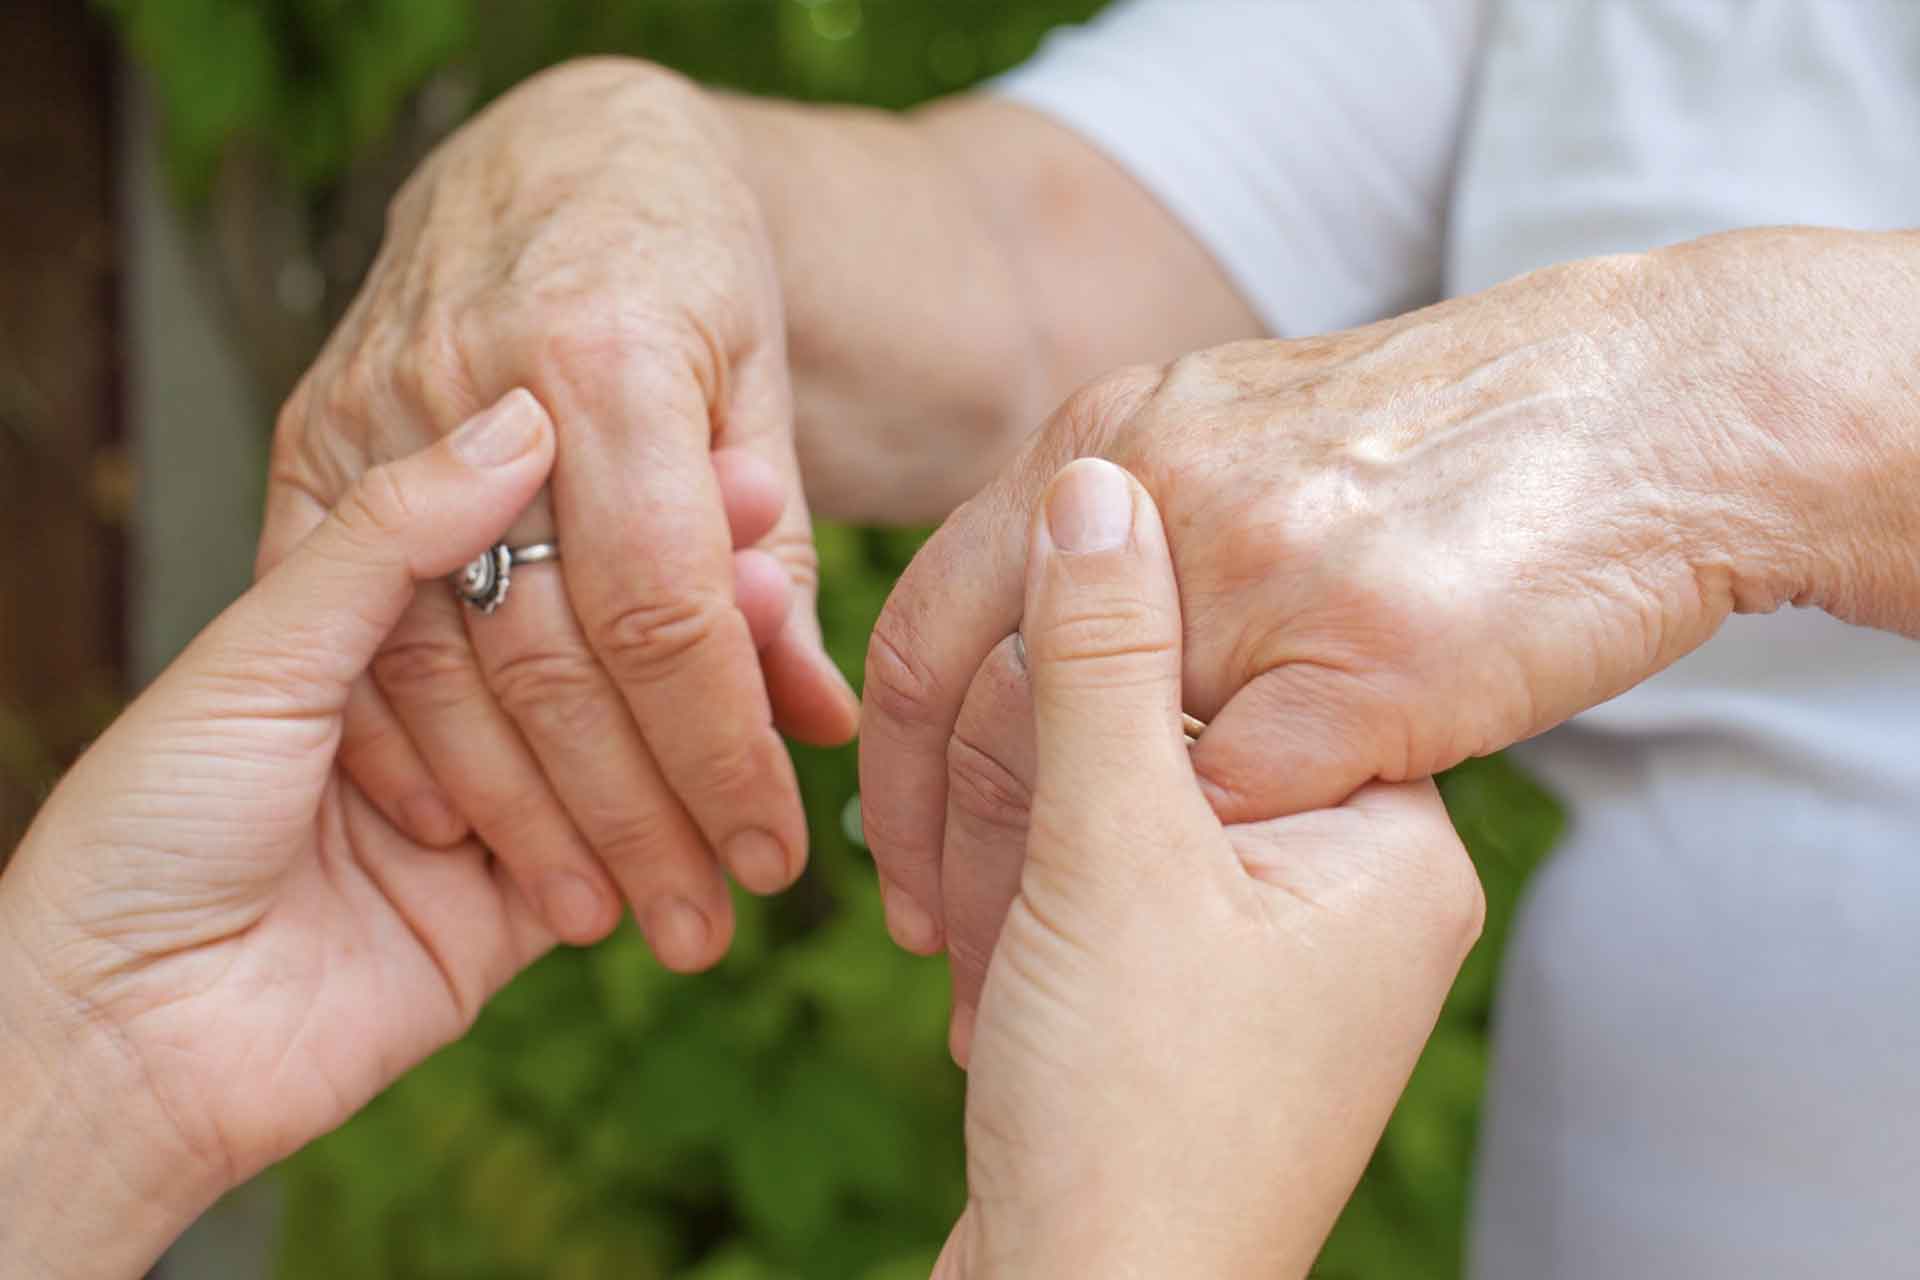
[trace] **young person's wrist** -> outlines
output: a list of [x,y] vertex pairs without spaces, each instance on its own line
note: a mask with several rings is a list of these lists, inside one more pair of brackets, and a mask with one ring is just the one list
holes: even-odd
[[1324,1241],[1324,1232],[1288,1219],[1277,1202],[1262,1221],[1219,1222],[1183,1208],[1184,1195],[1142,1193],[1125,1206],[1109,1210],[1078,1199],[1051,1213],[996,1216],[974,1202],[963,1216],[943,1256],[934,1280],[1024,1280],[1036,1276],[1160,1277],[1306,1276]]
[[208,1165],[179,1142],[129,1053],[114,1044],[112,1034],[55,994],[17,927],[15,896],[0,882],[0,1078],[8,1083],[0,1104],[0,1274],[56,1279],[141,1276],[179,1233],[226,1188]]

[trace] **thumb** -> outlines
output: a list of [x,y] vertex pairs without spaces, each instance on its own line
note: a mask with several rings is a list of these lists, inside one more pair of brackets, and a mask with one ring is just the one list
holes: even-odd
[[1099,459],[1081,459],[1070,464],[1052,481],[1033,525],[1022,636],[1033,688],[1037,756],[1029,859],[1044,860],[1084,841],[1107,856],[1164,847],[1160,837],[1210,819],[1189,762],[1181,718],[1181,614],[1177,587],[1161,521],[1150,496],[1125,470]]
[[368,666],[408,606],[418,582],[448,576],[497,540],[544,485],[554,458],[554,432],[548,413],[529,392],[517,389],[433,445],[413,455],[366,471],[338,505],[207,634],[200,662],[255,675],[271,671],[275,687],[303,705],[344,703],[349,686]]

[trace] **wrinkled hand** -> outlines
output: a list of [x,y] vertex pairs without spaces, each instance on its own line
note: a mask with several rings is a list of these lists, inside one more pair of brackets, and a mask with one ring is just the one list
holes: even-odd
[[752,891],[784,888],[805,864],[806,828],[789,759],[775,726],[811,743],[844,741],[858,714],[851,692],[825,653],[814,611],[815,558],[795,454],[781,300],[766,231],[724,125],[699,90],[653,67],[604,59],[540,75],[480,116],[429,160],[394,203],[387,239],[362,294],[280,417],[260,564],[272,568],[374,464],[412,453],[512,387],[528,387],[552,415],[561,441],[551,491],[510,532],[515,544],[558,538],[564,560],[518,571],[508,603],[492,617],[471,614],[440,588],[425,589],[349,704],[344,759],[369,797],[401,827],[428,844],[456,841],[472,826],[564,940],[591,942],[613,927],[624,895],[664,963],[698,969],[723,955],[733,924],[721,866]]
[[987,979],[973,1051],[966,1115],[970,1200],[935,1274],[939,1277],[1109,1275],[1224,1276],[1305,1274],[1376,1143],[1480,924],[1480,886],[1430,782],[1366,786],[1339,808],[1222,827],[1197,781],[1181,731],[1181,600],[1153,501],[1116,466],[1085,460],[1069,466],[1046,493],[1025,578],[1023,633],[1034,693],[1036,768],[1025,864]]
[[[519,391],[429,452],[366,473],[336,510],[192,645],[85,756],[49,800],[0,883],[0,1024],[38,1070],[10,1080],[8,1107],[28,1105],[36,1074],[60,1089],[59,1136],[37,1155],[0,1141],[1,1272],[64,1212],[108,1215],[99,1230],[116,1241],[114,1196],[130,1197],[126,1217],[169,1212],[176,1231],[217,1194],[339,1124],[410,1066],[462,1033],[492,992],[555,942],[512,878],[475,842],[430,851],[396,829],[335,765],[348,694],[410,602],[417,582],[446,574],[493,540],[534,499],[554,460],[553,428],[531,396]],[[43,1199],[73,1164],[86,1171],[115,1162],[115,1177],[86,1173],[112,1194],[67,1205]],[[99,1258],[60,1258],[78,1274],[110,1274]]]
[[1193,761],[1216,812],[1228,824],[1338,804],[1370,779],[1413,780],[1533,734],[1634,684],[1703,642],[1735,606],[1771,607],[1781,596],[1749,600],[1750,574],[1722,549],[1767,546],[1763,515],[1734,482],[1742,413],[1712,366],[1728,354],[1689,348],[1667,329],[1667,294],[1642,260],[1608,260],[1545,271],[1486,293],[1364,329],[1315,340],[1239,344],[1104,380],[1071,401],[997,482],[953,517],[906,572],[880,620],[869,655],[861,764],[866,834],[880,866],[894,937],[917,951],[949,944],[955,976],[957,1051],[1001,920],[1019,877],[1032,749],[1020,731],[1023,694],[1006,640],[1021,623],[1026,526],[1051,475],[1074,456],[1108,457],[1141,479],[1164,512],[1185,610],[1185,709],[1210,723]]

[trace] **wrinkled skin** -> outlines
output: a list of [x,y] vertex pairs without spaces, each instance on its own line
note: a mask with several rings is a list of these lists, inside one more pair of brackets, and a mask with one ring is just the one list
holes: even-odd
[[[1061,474],[1036,521],[1022,632],[1033,681],[1034,814],[1011,906],[987,978],[969,1074],[966,1122],[970,1200],[935,1274],[942,1277],[1069,1275],[1304,1275],[1377,1141],[1483,916],[1479,884],[1430,782],[1367,786],[1337,809],[1222,825],[1201,789],[1181,733],[1181,603],[1152,501],[1116,467],[1083,460]],[[1134,518],[1124,545],[1067,551],[1059,512],[1086,503],[1086,483],[1104,481]]]
[[612,62],[575,64],[531,80],[473,121],[428,161],[395,201],[385,243],[360,296],[280,416],[260,565],[270,569],[372,465],[412,453],[512,387],[529,388],[555,419],[561,445],[551,490],[510,532],[516,544],[558,537],[563,561],[518,572],[507,607],[486,618],[460,609],[445,589],[425,589],[349,707],[345,759],[371,800],[420,841],[446,845],[472,830],[499,856],[560,937],[583,944],[606,934],[628,901],[663,961],[679,969],[703,968],[724,953],[733,923],[722,868],[755,892],[783,889],[804,866],[807,830],[780,729],[809,742],[843,742],[854,729],[856,703],[823,648],[814,614],[815,560],[795,454],[780,290],[758,205],[737,172],[732,139],[700,91],[659,70]]
[[949,946],[956,983],[955,1049],[963,1056],[980,982],[1019,873],[1032,768],[1022,677],[1007,637],[1020,625],[1024,531],[1046,482],[1067,459],[1092,455],[1117,462],[1141,480],[1164,511],[1185,611],[1185,710],[1209,722],[1193,761],[1218,815],[1228,823],[1337,805],[1368,780],[1414,780],[1531,735],[1638,682],[1703,642],[1735,608],[1769,609],[1797,592],[1770,567],[1792,563],[1785,522],[1741,494],[1740,459],[1756,447],[1738,351],[1703,347],[1668,318],[1668,283],[1640,258],[1556,267],[1471,298],[1325,339],[1238,344],[1106,378],[1069,401],[1000,480],[954,515],[902,578],[878,626],[869,658],[862,759],[865,818],[899,941],[919,951]]
[[[412,597],[415,581],[444,574],[498,535],[535,495],[553,462],[553,429],[524,391],[501,402],[490,437],[465,433],[425,454],[371,471],[284,563],[213,624],[84,757],[48,801],[0,883],[0,1012],[10,1111],[0,1122],[0,1270],[22,1274],[136,1274],[217,1195],[341,1123],[406,1069],[465,1031],[488,996],[555,942],[512,880],[476,842],[428,850],[389,824],[335,763],[348,692]],[[490,450],[485,459],[456,451],[457,441]]]

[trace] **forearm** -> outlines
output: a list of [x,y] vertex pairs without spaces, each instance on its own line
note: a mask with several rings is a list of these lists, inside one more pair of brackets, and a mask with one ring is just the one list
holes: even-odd
[[1144,189],[1077,135],[1023,108],[972,96],[907,115],[724,99],[774,243],[786,308],[803,470],[817,513],[843,518],[904,521],[937,520],[983,485],[1054,406],[1085,381],[1120,364],[1153,361],[1258,332],[1257,321],[1204,250]]
[[65,1280],[114,1280],[142,1276],[171,1242],[216,1195],[193,1163],[175,1158],[157,1139],[153,1117],[139,1113],[140,1084],[130,1063],[36,993],[44,989],[38,969],[30,964],[5,910],[6,893],[0,890],[0,1049],[0,1275]]
[[1920,636],[1920,234],[1770,228],[1706,238],[1651,255],[1652,311],[1685,321],[1667,321],[1701,356],[1707,374],[1697,384],[1721,389],[1725,411],[1716,423],[1699,414],[1686,425],[1704,436],[1698,447],[1719,453],[1723,493],[1692,495],[1715,514],[1702,576],[1709,589],[1724,587],[1739,612],[1766,611],[1789,603],[1823,609],[1845,620]]
[[1057,1213],[1044,1227],[1010,1231],[990,1229],[978,1207],[970,1207],[952,1234],[933,1274],[933,1280],[997,1280],[1033,1276],[1075,1275],[1140,1278],[1174,1276],[1219,1277],[1256,1275],[1275,1278],[1307,1275],[1328,1231],[1317,1222],[1302,1223],[1276,1211],[1269,1221],[1232,1223],[1227,1229],[1196,1229],[1194,1223],[1165,1221],[1152,1204],[1136,1203],[1123,1212],[1098,1216],[1082,1206]]

